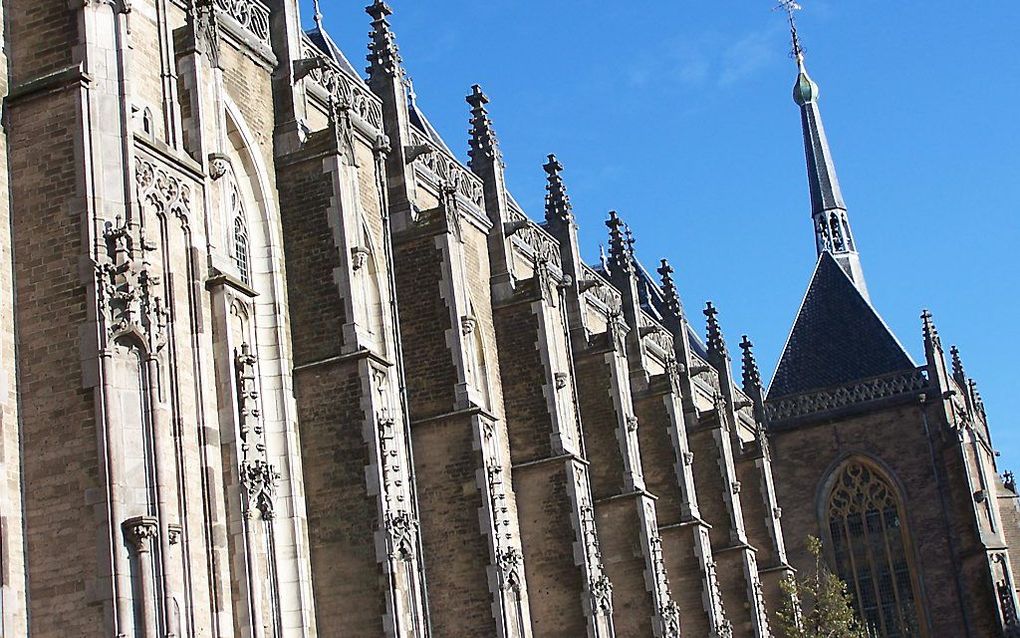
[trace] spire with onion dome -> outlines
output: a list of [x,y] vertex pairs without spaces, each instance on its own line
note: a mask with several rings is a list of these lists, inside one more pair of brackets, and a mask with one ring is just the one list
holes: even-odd
[[818,104],[819,88],[806,71],[804,50],[801,44],[794,13],[800,6],[792,0],[783,0],[780,6],[787,11],[791,31],[792,43],[791,55],[796,61],[798,73],[793,92],[794,101],[800,107],[813,221],[817,254],[830,253],[866,299],[868,294],[857,246],[851,230],[848,214],[836,173],[834,162],[822,121]]

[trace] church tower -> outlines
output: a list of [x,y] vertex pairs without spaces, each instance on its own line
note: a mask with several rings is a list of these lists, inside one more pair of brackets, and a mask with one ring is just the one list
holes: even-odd
[[768,391],[765,406],[779,501],[787,531],[791,563],[802,571],[811,569],[805,542],[808,533],[822,538],[829,563],[846,582],[855,608],[871,633],[888,638],[904,636],[1002,636],[1016,630],[1016,593],[999,504],[1010,495],[999,478],[984,410],[960,364],[958,374],[949,374],[938,332],[929,311],[922,315],[925,361],[917,366],[872,305],[820,115],[818,86],[809,76],[789,1],[794,56],[798,69],[793,97],[801,112],[818,261]]

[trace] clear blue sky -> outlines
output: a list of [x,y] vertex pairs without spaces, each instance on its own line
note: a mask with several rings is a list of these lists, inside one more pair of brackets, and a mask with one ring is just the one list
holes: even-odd
[[[636,231],[638,256],[649,266],[665,255],[675,264],[686,307],[695,312],[707,298],[715,301],[732,350],[745,332],[755,341],[762,371],[770,378],[815,262],[798,111],[790,98],[795,73],[784,16],[771,12],[772,0],[705,2],[553,0],[390,0],[399,45],[422,107],[450,146],[466,160],[468,108],[462,97],[479,82],[492,99],[491,112],[507,163],[510,189],[533,218],[542,217],[545,155],[554,151],[562,161],[587,256],[593,261],[605,237],[604,214],[615,208]],[[944,0],[803,0],[799,20],[810,72],[821,88],[821,107],[874,303],[916,361],[923,361],[919,314],[925,306],[933,311],[945,345],[959,344],[968,373],[978,380],[989,412],[1002,469],[1020,469],[1020,420],[1009,406],[1020,381],[1018,253],[1020,246],[1020,3],[1010,0],[969,3]],[[357,68],[363,67],[369,20],[360,1],[323,0],[326,26]]]

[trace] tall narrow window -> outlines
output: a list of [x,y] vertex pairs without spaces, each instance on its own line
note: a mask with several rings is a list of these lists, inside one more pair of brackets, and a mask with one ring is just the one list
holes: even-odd
[[233,249],[234,260],[242,281],[246,285],[251,285],[250,246],[244,208],[236,185],[232,185],[230,196],[231,212],[234,216]]
[[847,582],[855,606],[862,620],[873,633],[884,638],[921,637],[915,604],[913,564],[907,552],[908,540],[904,525],[902,508],[892,485],[871,466],[852,460],[839,471],[828,500],[828,520],[838,575]]

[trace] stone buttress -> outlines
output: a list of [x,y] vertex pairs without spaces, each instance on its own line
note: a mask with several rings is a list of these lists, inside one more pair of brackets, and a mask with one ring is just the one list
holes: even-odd
[[409,98],[396,45],[388,23],[389,7],[381,0],[367,8],[374,21],[369,59],[369,86],[382,102],[384,127],[391,149],[386,160],[388,211],[390,217],[400,329],[404,350],[415,354],[406,359],[407,394],[432,632],[436,635],[472,635],[514,638],[533,635],[520,539],[517,505],[511,480],[511,464],[492,311],[488,238],[492,224],[486,213],[482,181],[456,161]]
[[[467,99],[472,109],[470,167],[482,179],[487,214],[492,224],[489,234],[489,256],[494,318],[510,445],[514,490],[516,494],[535,636],[607,638],[613,636],[612,588],[602,562],[589,483],[588,464],[577,409],[564,291],[575,269],[573,250],[560,244],[549,233],[524,215],[506,188],[502,155],[486,109],[488,99],[477,85]],[[563,195],[550,186],[546,217],[549,221],[552,208],[560,207],[563,224],[574,224]]]

